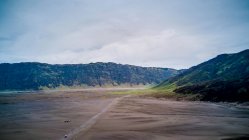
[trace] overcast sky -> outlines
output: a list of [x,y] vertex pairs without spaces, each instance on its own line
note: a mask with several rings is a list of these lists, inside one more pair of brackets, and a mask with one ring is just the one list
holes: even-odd
[[77,63],[104,62],[112,62],[144,66],[167,67],[180,69],[189,67],[200,63],[214,57],[219,54],[238,52],[245,49],[249,49],[249,1],[245,0],[0,0],[0,63],[6,62],[10,63],[19,62],[42,62],[54,64]]

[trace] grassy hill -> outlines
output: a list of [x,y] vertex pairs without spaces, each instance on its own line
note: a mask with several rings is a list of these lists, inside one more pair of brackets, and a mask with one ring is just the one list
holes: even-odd
[[165,68],[143,67],[134,66],[130,65],[126,65],[111,63],[101,63],[79,64],[75,64],[53,65],[41,63],[16,63],[12,64],[4,63],[0,65],[0,90],[18,90],[35,89],[33,90],[48,88],[54,88],[62,86],[66,86],[70,87],[75,86],[116,86],[124,84],[129,85],[134,85],[157,84],[168,78],[177,75],[178,71],[174,69]]
[[248,82],[249,78],[249,49],[241,52],[232,54],[223,54],[216,57],[210,60],[193,67],[174,77],[168,79],[163,82],[154,88],[154,89],[173,91],[180,94],[199,94],[201,99],[201,100],[224,101],[249,101],[249,86]]

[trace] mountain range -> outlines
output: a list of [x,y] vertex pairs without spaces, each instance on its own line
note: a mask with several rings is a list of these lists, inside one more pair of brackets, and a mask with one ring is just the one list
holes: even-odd
[[185,70],[179,70],[168,68],[144,67],[129,65],[125,65],[113,63],[102,63],[102,62],[86,64],[49,64],[32,62],[18,63],[4,63],[0,64],[0,90],[36,90],[50,88],[65,87],[82,87],[89,86],[93,87],[116,86],[126,85],[131,86],[153,84],[158,84],[154,89],[173,92],[177,94],[188,95],[197,95],[201,100],[210,101],[249,101],[249,50],[245,50],[241,52],[232,54],[222,54],[212,59]]
[[32,62],[27,62],[23,63],[13,63],[15,64],[4,63],[0,64],[0,90],[30,90],[28,89],[36,90],[48,88],[54,88],[64,86],[70,87],[75,86],[90,86],[94,87],[99,86],[112,86],[127,85],[131,86],[135,85],[158,84],[164,80],[170,77],[177,75],[180,71],[174,69],[166,68],[144,67],[135,66],[131,65],[125,65],[113,63],[102,63],[102,62],[86,64],[57,64],[53,65],[49,64]]

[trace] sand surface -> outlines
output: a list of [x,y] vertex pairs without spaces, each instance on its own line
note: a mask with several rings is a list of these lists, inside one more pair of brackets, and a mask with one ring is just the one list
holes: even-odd
[[[120,97],[116,95],[109,95],[105,94],[102,90],[98,91],[86,91],[74,91],[72,92],[68,91],[64,92],[40,93],[26,94],[22,95],[0,96],[0,140],[54,140],[59,139],[64,137],[64,135],[76,129],[86,122],[110,103],[111,103],[113,99]],[[63,122],[65,121],[71,121],[69,122]]]
[[[92,140],[183,140],[215,140],[231,138],[249,138],[249,110],[221,104],[208,103],[202,102],[172,101],[133,96],[119,95],[112,95],[107,93],[110,91],[100,90],[90,90],[86,91],[59,91],[51,93],[28,94],[13,96],[0,96],[0,140],[59,140],[63,139]],[[65,139],[64,135],[69,135]],[[63,122],[68,120],[71,122]]]
[[148,99],[137,97],[132,97],[128,98],[125,98],[112,108],[102,117],[98,121],[87,133],[83,133],[78,139],[97,140],[215,140],[231,138],[235,138],[237,139],[242,138],[249,139],[249,109],[242,109],[221,105],[211,103],[178,101],[165,101],[154,99]]

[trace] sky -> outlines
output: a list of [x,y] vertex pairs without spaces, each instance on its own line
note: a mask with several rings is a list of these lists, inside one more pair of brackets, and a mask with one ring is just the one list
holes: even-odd
[[54,64],[72,64],[98,62],[111,62],[150,67],[166,67],[179,69],[188,68],[210,59],[222,53],[235,53],[249,48],[249,1],[245,0],[0,0],[0,63],[34,62],[38,62]]

